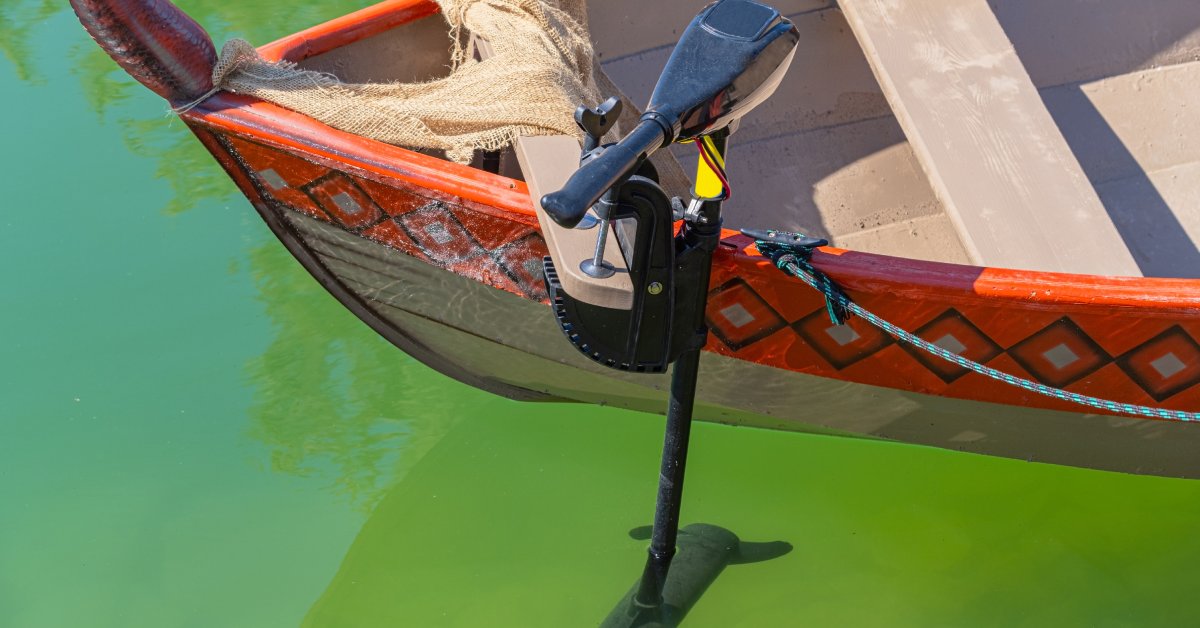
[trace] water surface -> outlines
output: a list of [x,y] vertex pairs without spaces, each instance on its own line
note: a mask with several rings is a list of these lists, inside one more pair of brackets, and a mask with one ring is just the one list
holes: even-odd
[[[626,534],[651,520],[662,418],[604,408],[510,402],[447,380],[397,351],[342,309],[287,255],[207,154],[157,98],[124,76],[90,41],[60,0],[0,0],[0,171],[3,175],[0,259],[5,284],[0,306],[0,627],[98,626],[586,626],[598,623],[639,575],[645,544]],[[695,428],[683,520],[721,525],[750,541],[787,541],[795,549],[775,561],[728,567],[687,618],[686,626],[1193,626],[1194,584],[1200,574],[1200,483],[1118,475],[978,457],[886,443],[700,425]],[[334,0],[295,3],[181,2],[220,42],[233,34],[264,42],[366,3]]]

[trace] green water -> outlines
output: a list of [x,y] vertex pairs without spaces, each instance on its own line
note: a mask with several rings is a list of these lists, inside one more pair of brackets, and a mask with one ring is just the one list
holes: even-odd
[[[604,408],[510,402],[447,380],[392,348],[335,304],[276,243],[246,202],[160,100],[128,79],[91,43],[61,0],[0,0],[0,161],[3,178],[0,259],[5,286],[0,302],[0,627],[585,626],[597,624],[639,575],[645,544],[626,534],[651,519],[662,419]],[[729,566],[686,619],[686,626],[1196,626],[1194,588],[1200,573],[1200,483],[1116,475],[976,457],[893,444],[697,425],[682,519],[724,526],[749,541],[787,541],[794,551],[768,562]],[[194,0],[181,4],[221,40],[236,33],[261,43],[363,4],[358,2],[252,3]]]

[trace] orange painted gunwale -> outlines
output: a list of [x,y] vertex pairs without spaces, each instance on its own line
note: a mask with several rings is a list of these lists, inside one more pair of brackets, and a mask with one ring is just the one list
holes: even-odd
[[[1200,280],[1080,275],[970,266],[893,257],[827,247],[813,257],[817,267],[839,279],[847,289],[872,292],[886,291],[910,298],[956,295],[967,303],[982,299],[1058,310],[1101,307],[1122,309],[1133,308],[1146,315],[1182,315],[1200,318]],[[368,172],[427,187],[524,216],[535,216],[525,183],[332,129],[307,117],[259,100],[222,94],[205,105],[204,109],[224,109],[220,117],[234,129],[280,145],[336,160],[346,160]],[[388,0],[281,38],[258,49],[265,59],[296,62],[439,12],[438,6],[429,0]],[[736,245],[743,262],[770,267],[737,232],[726,230],[726,241]],[[283,139],[270,128],[290,130],[293,137]],[[212,117],[198,117],[197,122],[216,122]],[[254,113],[253,119],[240,114]]]
[[[1063,310],[1106,308],[1136,311],[1144,315],[1200,317],[1200,280],[1184,279],[1094,276],[979,267],[886,256],[827,247],[815,254],[814,263],[851,291],[888,292],[907,298],[926,298],[932,296],[969,303],[999,301],[1023,307]],[[282,148],[356,168],[370,176],[402,181],[473,201],[510,214],[514,220],[526,222],[536,217],[525,183],[333,129],[308,117],[253,98],[222,92],[183,116],[190,122],[250,137]],[[719,263],[729,256],[737,257],[740,269],[765,268],[771,273],[779,273],[754,252],[751,241],[736,232],[725,230],[725,254],[719,256]]]
[[315,159],[355,169],[364,174],[382,181],[397,180],[481,204],[494,212],[502,212],[512,219],[536,224],[536,216],[529,199],[527,186],[522,182],[333,129],[308,117],[255,98],[221,92],[182,116],[186,122],[215,130],[243,136]]
[[297,62],[329,51],[352,42],[378,34],[395,27],[440,12],[439,6],[429,0],[387,0],[287,36],[257,48],[266,60]]
[[[976,267],[891,257],[826,247],[814,255],[814,264],[844,287],[851,296],[898,324],[912,326],[922,320],[912,313],[951,306],[970,316],[993,316],[1000,308],[1012,318],[987,330],[1018,336],[1036,331],[1047,314],[1076,315],[1090,320],[1089,328],[1114,335],[1149,320],[1186,325],[1194,337],[1200,332],[1200,280],[1184,279],[1108,277]],[[183,116],[189,122],[217,133],[242,136],[319,163],[382,182],[398,182],[471,203],[472,209],[536,227],[536,219],[525,183],[335,130],[305,116],[256,99],[221,93]],[[829,377],[947,396],[1080,411],[1078,406],[1010,390],[972,376],[948,384],[930,378],[928,373],[901,364],[905,358],[890,346],[866,362],[885,362],[900,366],[891,374],[866,373],[862,365],[835,371],[816,363],[793,363],[786,359],[790,341],[775,339],[775,346],[746,350],[730,349],[714,339],[707,349],[749,361]],[[437,6],[426,0],[390,0],[281,39],[260,49],[265,58],[298,61],[437,12]],[[813,292],[785,275],[755,253],[751,240],[728,230],[714,265],[714,288],[735,276],[770,291]],[[1193,409],[1200,403],[1200,390],[1195,388],[1157,405]],[[1130,402],[1147,403],[1149,399],[1138,390],[1112,391]],[[1085,382],[1068,388],[1096,395],[1099,384]],[[805,303],[816,295],[804,294]]]

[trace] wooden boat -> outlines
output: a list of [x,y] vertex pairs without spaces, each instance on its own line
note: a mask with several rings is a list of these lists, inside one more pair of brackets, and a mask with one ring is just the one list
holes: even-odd
[[[811,262],[865,309],[959,356],[1051,388],[1128,404],[1188,412],[1200,411],[1200,224],[1200,125],[1193,104],[1200,86],[1200,5],[1190,0],[1163,0],[1146,7],[1111,1],[956,0],[883,3],[856,0],[784,0],[778,4],[802,34],[797,60],[775,99],[744,121],[730,144],[744,159],[730,170],[735,191],[725,226],[813,231],[840,246],[816,250]],[[174,105],[189,105],[180,116],[224,168],[286,247],[344,305],[403,351],[459,381],[515,399],[579,401],[661,412],[665,377],[604,369],[569,346],[555,322],[540,271],[547,247],[526,179],[511,149],[487,170],[343,132],[268,102],[224,92],[211,93],[215,48],[202,28],[165,0],[71,0],[85,27],[126,70]],[[1102,411],[1012,386],[896,341],[860,317],[833,325],[822,294],[777,270],[743,234],[729,230],[715,255],[707,312],[709,329],[696,410],[700,419],[768,428],[872,437],[1059,464],[1164,476],[1200,477],[1200,426]],[[261,47],[259,54],[361,82],[425,80],[447,71],[446,23],[428,0],[389,0]],[[620,1],[592,7],[591,28],[603,68],[635,102],[643,101],[680,28],[702,4],[664,1],[648,20],[645,3]]]

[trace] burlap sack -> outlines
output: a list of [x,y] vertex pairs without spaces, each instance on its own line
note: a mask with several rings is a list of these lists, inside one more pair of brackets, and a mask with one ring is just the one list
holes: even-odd
[[[302,69],[288,62],[269,63],[260,58],[253,46],[242,40],[230,40],[222,49],[212,80],[218,88],[260,98],[309,116],[340,130],[392,144],[445,151],[450,160],[469,163],[475,150],[500,150],[522,135],[581,135],[572,115],[579,103],[595,104],[601,100],[592,78],[593,52],[588,33],[584,0],[436,0],[450,26],[454,67],[449,77],[422,83],[391,83],[363,84],[342,83],[330,75]],[[480,62],[466,55],[464,30],[490,42],[494,54]]]

